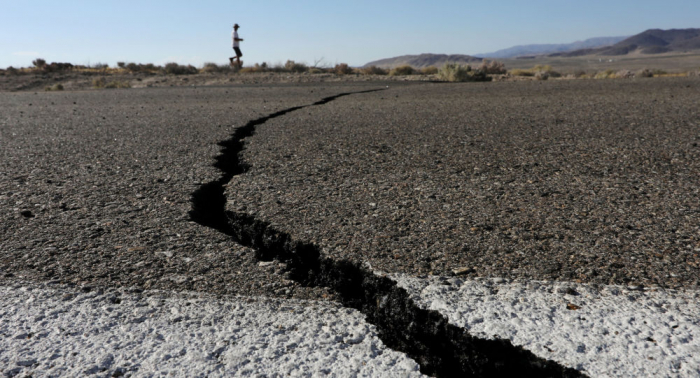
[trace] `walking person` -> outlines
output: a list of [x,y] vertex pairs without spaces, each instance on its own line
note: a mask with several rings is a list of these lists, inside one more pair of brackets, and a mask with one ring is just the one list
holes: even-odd
[[234,65],[234,59],[236,59],[236,64],[235,64],[238,68],[242,68],[242,63],[240,59],[243,55],[240,49],[240,42],[244,41],[239,36],[237,30],[241,27],[236,23],[233,27],[234,31],[232,33],[232,41],[233,49],[236,55],[235,57],[230,57],[229,59],[232,66]]

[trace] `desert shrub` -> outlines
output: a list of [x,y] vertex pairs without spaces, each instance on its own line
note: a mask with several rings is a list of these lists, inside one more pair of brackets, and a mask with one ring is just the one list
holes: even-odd
[[548,72],[544,71],[539,71],[535,73],[535,78],[538,80],[548,80],[550,76],[550,75]]
[[504,63],[498,61],[492,60],[493,61],[484,60],[479,68],[482,71],[487,74],[499,75],[500,74],[506,74],[507,72],[506,68]]
[[143,71],[148,72],[156,72],[161,70],[162,68],[158,66],[156,66],[152,63],[147,63],[149,64],[141,65]]
[[362,73],[368,75],[387,75],[388,71],[382,68],[373,65],[373,66],[366,67],[361,70]]
[[422,75],[434,75],[438,73],[438,68],[433,66],[428,66],[430,67],[425,67],[419,70]]
[[289,60],[285,63],[284,67],[285,71],[295,73],[301,73],[306,72],[308,71],[308,67],[306,64],[302,63],[297,63],[293,60]]
[[139,72],[141,69],[140,65],[138,65],[134,63],[128,63],[125,68],[132,73]]
[[438,76],[443,80],[453,82],[461,82],[469,80],[469,74],[471,71],[471,67],[468,65],[462,65],[454,63],[446,63],[438,70]]
[[637,77],[646,78],[653,77],[653,73],[651,70],[647,69],[638,70],[635,76]]
[[352,74],[353,70],[348,64],[344,63],[339,63],[341,64],[336,64],[334,68],[333,69],[333,73],[340,75]]
[[539,73],[546,73],[547,78],[551,77],[556,78],[561,77],[560,73],[552,69],[553,68],[549,65],[536,65],[536,66],[532,68],[532,70],[535,74],[536,77],[538,72]]
[[532,70],[526,69],[514,69],[510,71],[510,73],[512,76],[516,76],[531,77],[535,75],[535,74]]
[[633,72],[629,70],[624,69],[616,72],[615,75],[616,78],[631,78],[635,76]]
[[180,65],[172,62],[165,65],[165,70],[166,74],[182,75],[187,74],[195,74],[198,72],[197,68],[191,65]]
[[399,66],[394,68],[390,70],[389,75],[393,76],[408,75],[412,75],[415,73],[415,69],[412,67],[408,65],[402,65],[404,66]]
[[309,73],[314,74],[321,74],[327,72],[323,69],[318,67],[312,67],[309,69]]
[[667,75],[668,73],[667,71],[660,69],[653,69],[652,72],[654,76],[658,76]]
[[537,65],[530,69],[516,69],[509,71],[511,75],[516,76],[530,77],[534,77],[540,80],[546,80],[550,77],[555,78],[561,77],[561,73],[554,71],[550,65]]
[[[264,62],[260,64],[258,63],[257,63],[253,66],[245,67],[240,69],[239,72],[242,73],[254,73],[265,72],[269,71],[268,64]],[[227,68],[222,66],[221,68]]]
[[608,70],[602,71],[595,74],[594,78],[597,79],[606,79],[615,78],[616,76],[615,70],[609,69]]
[[148,73],[154,73],[158,72],[162,70],[162,67],[156,66],[151,63],[145,64],[127,63],[124,68],[130,72],[133,73],[141,72]]
[[576,78],[583,78],[587,76],[587,75],[586,71],[582,70],[576,70],[571,74]]
[[109,65],[105,63],[97,63],[89,67],[91,68],[99,70],[105,70],[110,67],[109,66]]
[[64,90],[64,88],[62,84],[55,84],[55,85],[48,87],[45,88],[45,91],[60,91]]
[[99,78],[93,79],[92,84],[94,88],[104,88],[106,84],[106,82],[105,78],[101,78],[103,77]]
[[9,75],[17,75],[19,72],[19,70],[11,66],[9,66],[8,68],[7,66],[6,73]]
[[124,67],[125,69],[125,62],[117,62],[117,65],[118,67],[123,69]]
[[447,63],[438,70],[438,76],[441,80],[453,82],[463,82],[486,81],[491,81],[492,77],[489,76],[484,72],[480,70],[472,70],[471,66],[452,63]]
[[220,66],[215,63],[209,62],[204,64],[202,70],[201,68],[201,72],[208,73],[215,73],[224,72],[229,70],[229,68],[226,64],[226,66]]
[[46,65],[46,61],[45,60],[41,58],[38,58],[34,60],[33,59],[32,64],[37,68],[42,68]]

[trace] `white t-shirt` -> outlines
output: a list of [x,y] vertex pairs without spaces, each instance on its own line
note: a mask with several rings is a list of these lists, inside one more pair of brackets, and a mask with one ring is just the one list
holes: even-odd
[[240,47],[239,43],[240,42],[236,40],[239,38],[238,32],[234,30],[232,33],[233,48],[234,47]]

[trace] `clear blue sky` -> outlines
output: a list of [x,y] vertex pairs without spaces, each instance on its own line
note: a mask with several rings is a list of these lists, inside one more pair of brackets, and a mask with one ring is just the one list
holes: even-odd
[[231,51],[230,33],[234,22],[241,24],[240,37],[245,40],[241,45],[246,65],[257,62],[282,63],[289,59],[310,64],[319,59],[330,65],[343,62],[352,65],[362,65],[372,60],[408,54],[431,53],[472,54],[489,52],[521,44],[548,43],[566,43],[593,37],[633,35],[650,28],[666,29],[700,27],[700,0],[591,0],[587,1],[503,0],[499,2],[452,0],[417,1],[413,0],[288,1],[178,0],[163,1],[149,0],[84,1],[80,0],[0,0],[0,67],[29,65],[37,56],[50,61],[84,64],[107,63],[114,66],[117,61],[164,64],[171,61],[199,66],[206,62],[226,63]]

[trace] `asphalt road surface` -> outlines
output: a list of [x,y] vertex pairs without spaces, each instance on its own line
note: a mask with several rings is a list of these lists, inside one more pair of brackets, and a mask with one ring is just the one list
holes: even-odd
[[[359,83],[0,94],[0,280],[3,304],[0,355],[7,375],[146,375],[169,371],[177,375],[309,375],[354,373],[363,376],[418,375],[418,364],[395,350],[385,329],[366,324],[361,313],[325,301],[346,303],[333,287],[310,286],[293,278],[286,261],[262,259],[258,248],[191,219],[193,194],[208,183],[221,183],[229,216],[256,219],[293,241],[318,247],[322,258],[353,263],[399,282],[419,307],[438,311],[454,325],[484,339],[505,339],[541,357],[588,375],[695,376],[699,371],[698,279],[700,271],[700,162],[700,80],[674,79],[445,84],[435,83]],[[213,165],[222,148],[241,129],[249,130],[237,155],[246,169],[230,177]],[[105,326],[68,330],[71,310],[84,326],[92,320]],[[209,311],[190,311],[184,294]],[[152,331],[155,327],[173,335],[166,344]],[[95,340],[121,340],[95,349]],[[237,342],[221,335],[242,330]],[[148,334],[140,350],[133,339]],[[299,340],[317,338],[328,342],[305,344]],[[332,359],[312,355],[320,347]],[[220,308],[236,308],[236,318]],[[283,370],[268,368],[285,360]],[[268,338],[256,341],[254,329]],[[74,353],[91,357],[77,360]]]

